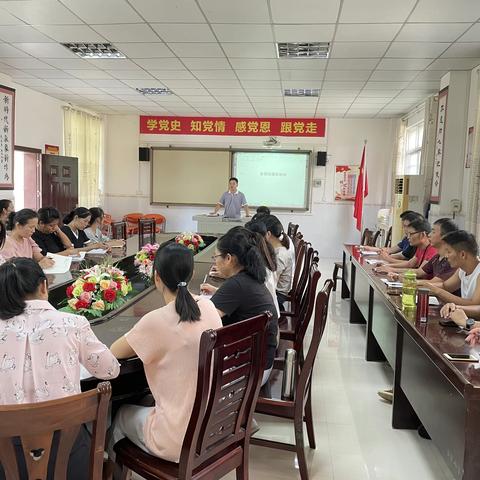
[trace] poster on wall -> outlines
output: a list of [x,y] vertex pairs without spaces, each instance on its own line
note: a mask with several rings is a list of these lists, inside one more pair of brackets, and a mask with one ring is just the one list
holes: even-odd
[[337,201],[355,201],[356,188],[360,167],[359,165],[335,165],[335,195],[334,199]]
[[6,86],[0,85],[0,170],[0,189],[14,189],[14,138],[15,104],[15,90]]
[[474,134],[474,128],[472,125],[468,130],[467,142],[467,146],[465,162],[465,168],[470,168],[472,163],[473,148]]
[[437,120],[435,140],[435,144],[434,163],[432,184],[431,197],[431,203],[439,204],[440,200],[440,195],[441,179],[444,150],[444,144],[447,113],[448,86],[439,92],[438,105]]

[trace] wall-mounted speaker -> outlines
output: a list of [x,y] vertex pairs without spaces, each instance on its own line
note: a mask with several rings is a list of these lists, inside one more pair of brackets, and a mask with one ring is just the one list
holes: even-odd
[[151,152],[150,148],[144,147],[139,147],[139,161],[147,162],[150,161],[150,152]]
[[316,166],[326,166],[327,158],[327,152],[323,151],[318,151],[317,154],[316,162]]

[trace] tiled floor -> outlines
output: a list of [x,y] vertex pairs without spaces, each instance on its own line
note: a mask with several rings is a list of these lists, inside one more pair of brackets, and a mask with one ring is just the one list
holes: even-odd
[[[453,480],[452,475],[432,442],[420,438],[415,431],[391,429],[391,406],[381,401],[376,394],[377,390],[391,385],[392,371],[384,364],[364,361],[365,326],[348,324],[349,301],[341,301],[340,292],[333,292],[328,323],[319,351],[315,367],[313,385],[313,405],[317,448],[313,451],[307,448],[307,460],[309,464],[310,480]],[[255,480],[285,480],[300,479],[294,453],[252,446],[250,457],[250,479]],[[287,441],[293,441],[293,427],[288,423],[259,415],[255,416],[261,428],[257,435]],[[320,267],[324,278],[330,277],[333,267],[333,261],[321,260]],[[232,472],[225,480],[234,480],[236,475]]]

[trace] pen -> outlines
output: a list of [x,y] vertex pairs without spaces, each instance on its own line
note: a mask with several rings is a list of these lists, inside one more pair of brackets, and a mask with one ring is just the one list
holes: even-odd
[[208,277],[208,273],[206,274],[205,275],[205,276],[203,280],[203,283],[206,283]]

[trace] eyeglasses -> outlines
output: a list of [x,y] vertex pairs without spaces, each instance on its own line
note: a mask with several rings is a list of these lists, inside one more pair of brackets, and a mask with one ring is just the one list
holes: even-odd
[[406,235],[408,237],[410,237],[418,233],[424,233],[421,231],[417,231],[413,232],[407,232]]
[[210,258],[213,258],[211,259],[215,261],[217,257],[222,257],[225,255],[223,254],[216,254],[218,255],[214,255]]

